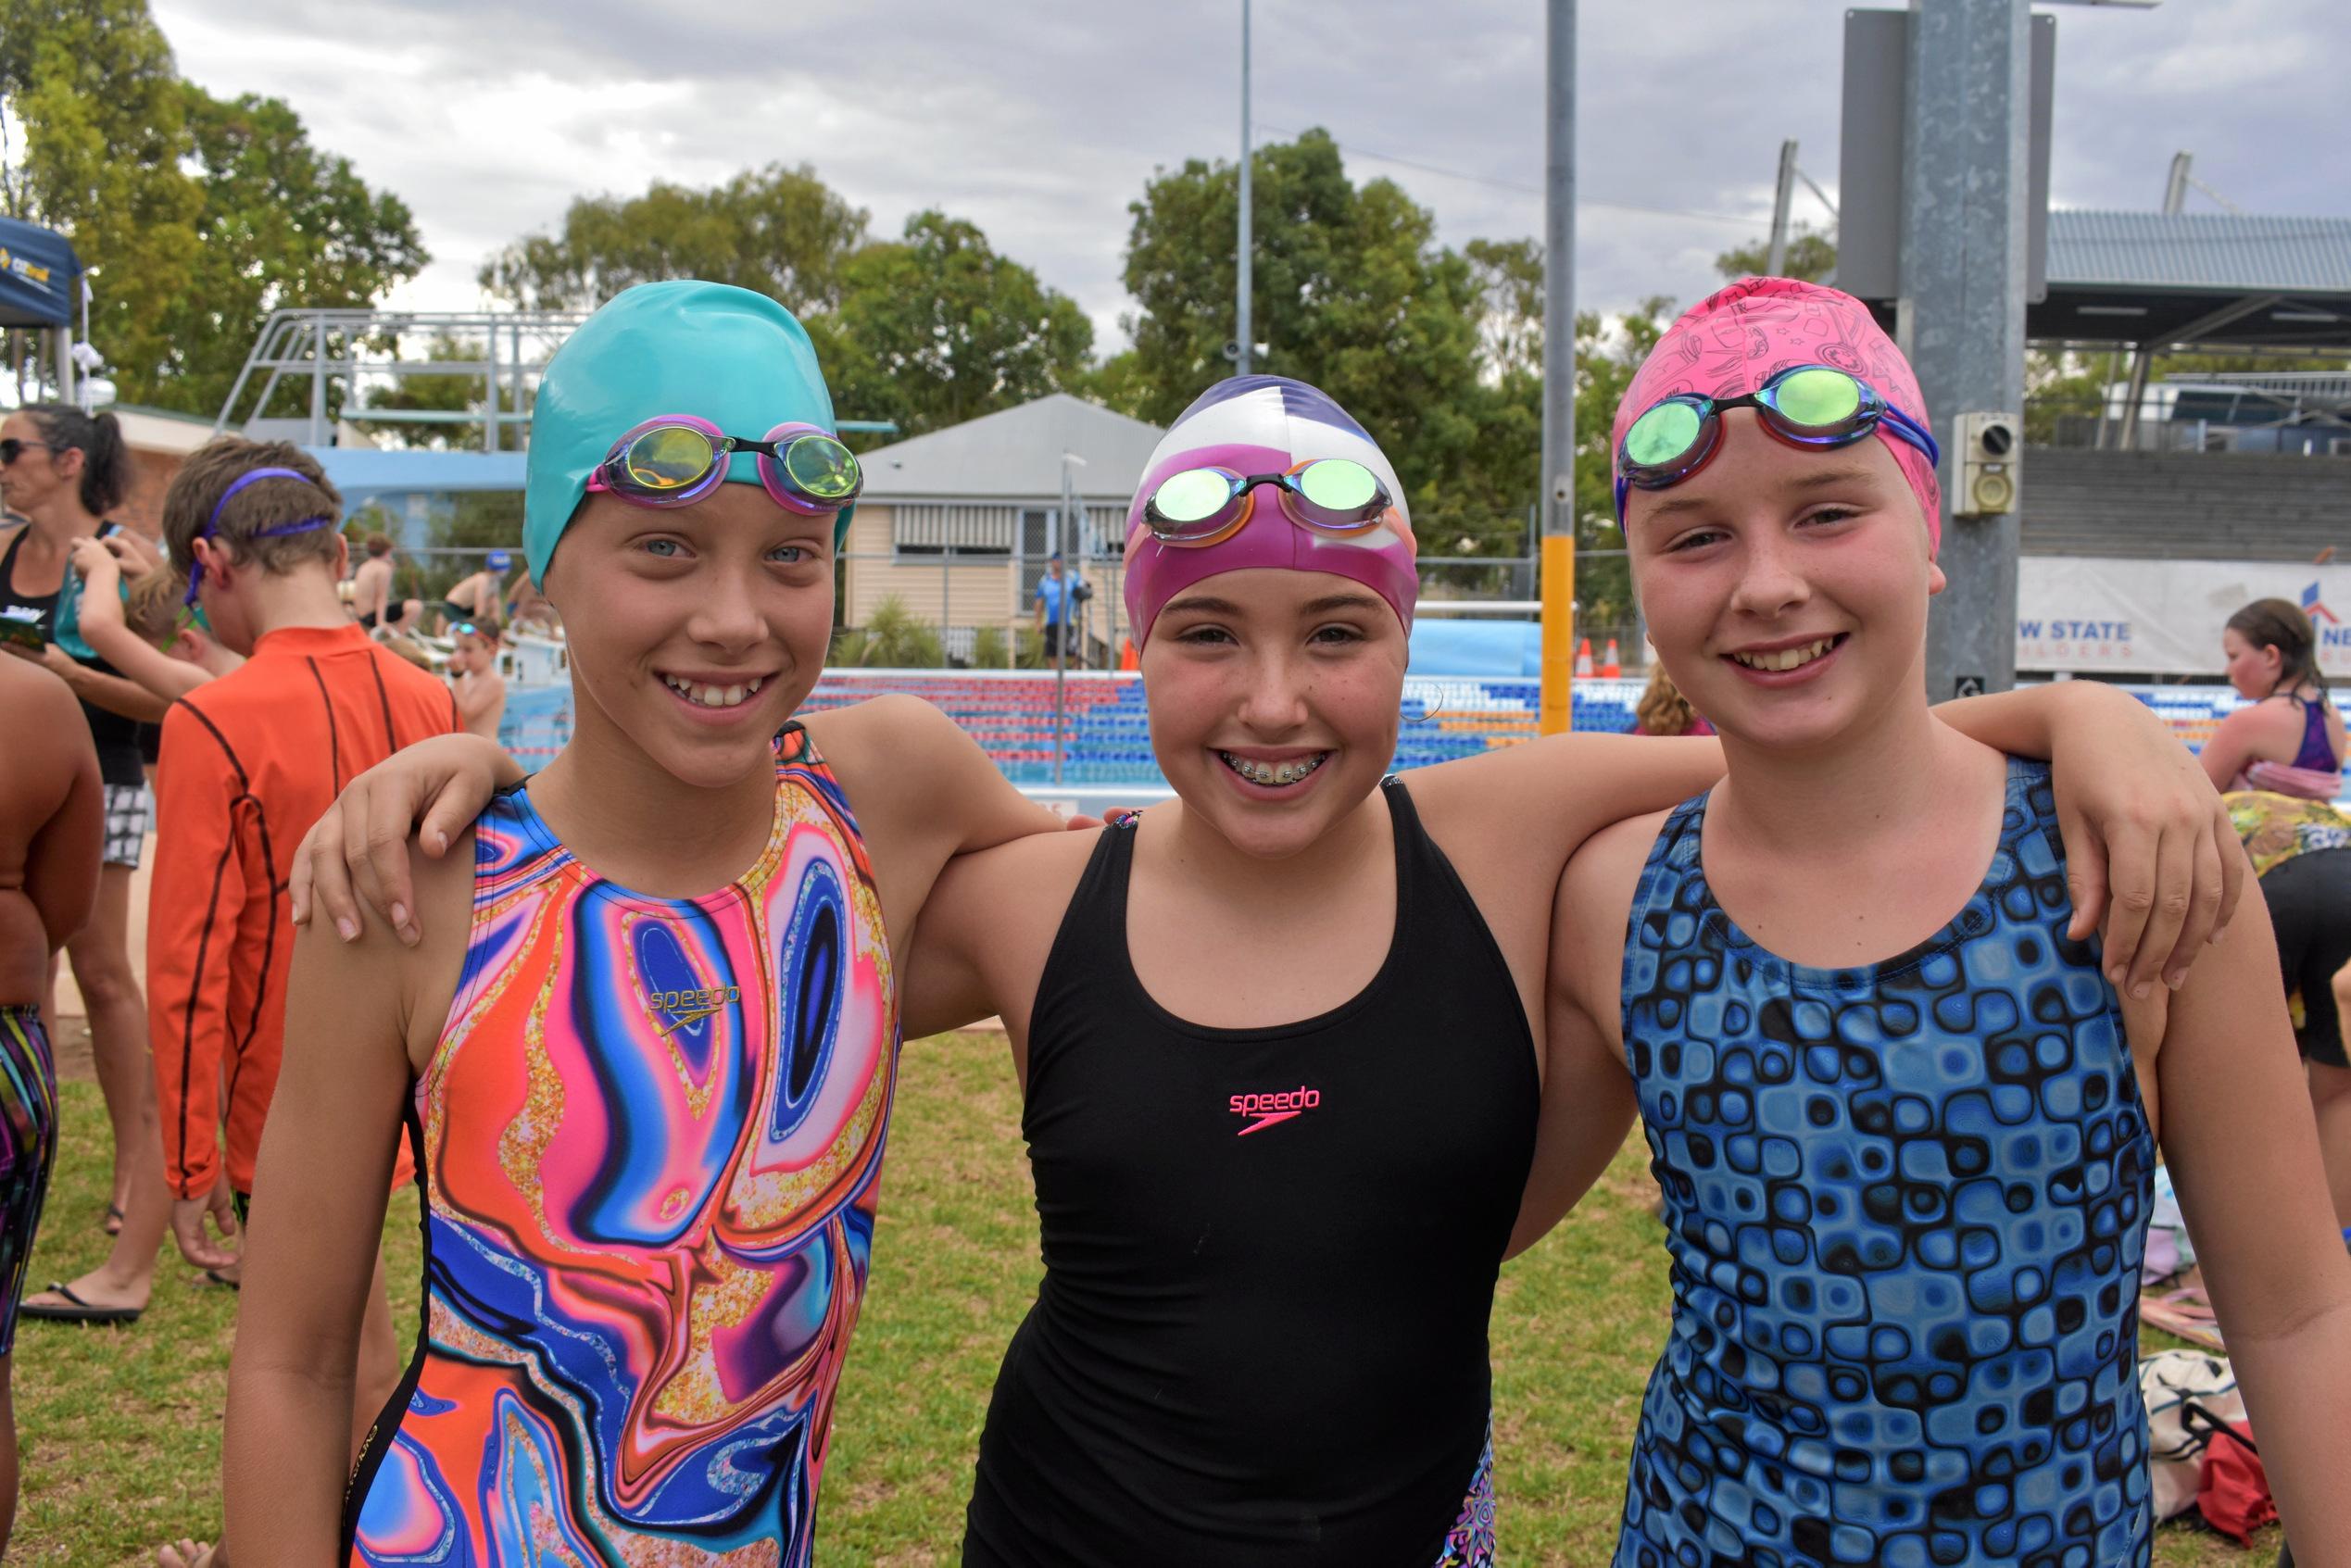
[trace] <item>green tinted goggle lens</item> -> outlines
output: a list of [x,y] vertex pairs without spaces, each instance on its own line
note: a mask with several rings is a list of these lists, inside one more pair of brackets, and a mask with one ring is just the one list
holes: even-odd
[[1671,402],[1659,405],[1641,416],[1627,433],[1623,452],[1630,462],[1644,467],[1666,465],[1689,451],[1698,439],[1704,423],[1699,411],[1686,403]]
[[857,460],[844,445],[828,437],[806,436],[794,440],[785,450],[785,469],[791,479],[807,495],[823,500],[845,500],[859,492],[861,477]]
[[716,454],[709,438],[699,432],[685,427],[671,426],[653,430],[631,444],[624,457],[625,469],[631,482],[650,492],[679,489],[691,484],[709,472]]
[[1849,423],[1862,408],[1861,386],[1850,376],[1829,369],[1804,370],[1784,380],[1772,390],[1771,401],[1777,412],[1794,424],[1816,428],[1830,428]]
[[1175,524],[1194,524],[1210,520],[1232,502],[1232,483],[1223,474],[1212,470],[1191,470],[1169,477],[1154,494],[1152,504],[1160,518]]
[[1359,512],[1372,505],[1379,491],[1379,480],[1364,466],[1349,459],[1336,458],[1314,461],[1299,472],[1295,481],[1301,496],[1316,507],[1336,512]]

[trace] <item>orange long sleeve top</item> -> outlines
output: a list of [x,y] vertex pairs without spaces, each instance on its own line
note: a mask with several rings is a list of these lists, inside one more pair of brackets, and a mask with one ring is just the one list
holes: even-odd
[[384,650],[356,627],[293,628],[264,633],[245,665],[182,696],[165,717],[157,771],[157,850],[150,892],[147,993],[167,1177],[180,1198],[200,1198],[209,1194],[223,1159],[233,1188],[249,1195],[261,1131],[279,1072],[294,934],[284,898],[292,853],[351,777],[408,744],[460,728],[452,693],[439,681]]

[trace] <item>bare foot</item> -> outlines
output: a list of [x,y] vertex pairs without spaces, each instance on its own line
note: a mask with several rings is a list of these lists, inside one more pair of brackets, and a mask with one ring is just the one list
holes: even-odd
[[211,1545],[182,1538],[174,1545],[166,1545],[157,1549],[156,1559],[157,1568],[227,1568],[225,1559],[220,1556]]

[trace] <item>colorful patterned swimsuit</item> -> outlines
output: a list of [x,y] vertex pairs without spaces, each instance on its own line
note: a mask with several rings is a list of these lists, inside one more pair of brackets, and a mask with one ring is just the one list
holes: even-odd
[[472,935],[448,1022],[415,1095],[410,1128],[424,1201],[426,1311],[416,1359],[362,1452],[346,1502],[350,1562],[376,1565],[808,1563],[835,1390],[864,1291],[899,1040],[892,972],[869,861],[843,792],[796,725],[778,738],[774,828],[761,859],[739,881],[703,897],[667,900],[629,892],[582,866],[555,840],[522,789],[500,796],[478,822]]
[[2146,1424],[2135,1373],[2138,1281],[2155,1155],[2119,1013],[2092,946],[2064,936],[2070,911],[2046,765],[2011,761],[1998,851],[1976,896],[1941,934],[1902,957],[1858,969],[1820,970],[1785,962],[1741,934],[1710,895],[1700,859],[1704,797],[1678,808],[1659,835],[1634,896],[1623,976],[1623,1034],[1665,1209],[1675,1311],[1668,1342],[1646,1390],[1632,1458],[1617,1568],[2006,1562],[2108,1568],[2150,1562]]

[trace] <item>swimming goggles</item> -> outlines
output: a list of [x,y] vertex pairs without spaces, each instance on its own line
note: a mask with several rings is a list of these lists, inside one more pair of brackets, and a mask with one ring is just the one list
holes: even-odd
[[[286,478],[308,484],[313,483],[308,476],[289,468],[270,467],[252,470],[232,483],[222,494],[203,528],[193,537],[203,540],[214,537],[223,511],[229,501],[248,486],[265,479]],[[256,540],[285,536],[332,526],[334,521],[333,514],[322,514],[258,531],[247,537]],[[183,607],[196,607],[205,564],[191,554]]]
[[1670,395],[1643,412],[1629,427],[1616,455],[1616,510],[1622,521],[1629,488],[1662,489],[1684,481],[1703,468],[1720,447],[1721,416],[1731,408],[1754,408],[1763,429],[1782,442],[1804,448],[1832,449],[1856,444],[1883,426],[1888,433],[1921,451],[1931,464],[1939,463],[1939,448],[1929,430],[1891,404],[1868,383],[1842,370],[1821,365],[1799,365],[1777,372],[1752,395],[1719,399],[1688,392]]
[[1259,486],[1274,486],[1283,513],[1304,528],[1337,534],[1357,533],[1378,524],[1394,502],[1384,482],[1364,464],[1346,458],[1310,459],[1287,472],[1246,476],[1220,467],[1182,470],[1161,482],[1146,503],[1142,519],[1155,538],[1166,546],[1199,547],[1216,544],[1237,533],[1251,517]]
[[692,415],[674,414],[648,419],[622,436],[589,477],[586,491],[612,493],[635,505],[664,508],[694,505],[724,480],[732,453],[756,453],[760,480],[768,495],[786,510],[813,517],[838,513],[855,501],[862,487],[861,470],[854,455],[833,434],[808,423],[779,424],[758,441],[723,434],[715,425]]

